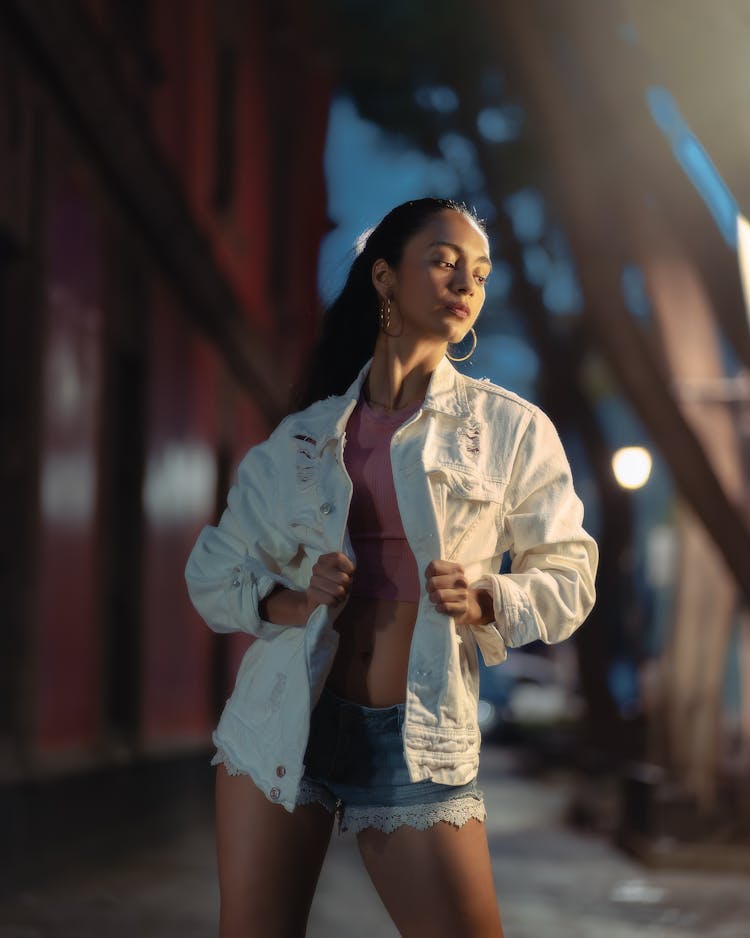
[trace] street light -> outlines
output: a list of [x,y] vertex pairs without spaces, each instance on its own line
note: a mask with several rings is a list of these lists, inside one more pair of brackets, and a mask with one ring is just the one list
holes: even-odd
[[648,450],[639,446],[631,446],[618,449],[612,457],[612,466],[615,477],[619,485],[626,489],[638,489],[645,485],[650,476],[652,465],[652,457]]

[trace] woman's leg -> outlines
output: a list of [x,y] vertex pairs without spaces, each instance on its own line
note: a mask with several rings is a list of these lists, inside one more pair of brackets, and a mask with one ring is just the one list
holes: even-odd
[[247,775],[229,775],[223,765],[218,765],[216,782],[216,828],[218,867],[221,901],[220,938],[302,938],[305,933],[308,915],[332,830],[333,815],[318,803],[297,807],[291,815],[281,806],[270,802]]
[[389,834],[368,827],[357,835],[359,848],[370,877],[401,935],[407,938],[501,938],[503,934],[494,886],[485,825],[476,819],[471,819],[458,828],[442,820],[424,831],[404,826]]

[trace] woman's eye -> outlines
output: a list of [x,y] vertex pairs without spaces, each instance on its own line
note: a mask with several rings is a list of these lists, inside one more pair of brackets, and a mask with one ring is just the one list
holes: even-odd
[[488,275],[482,275],[477,274],[475,277],[476,281],[481,284],[485,284],[486,283],[488,279]]
[[444,259],[438,260],[438,264],[446,268],[455,269],[456,265],[452,262]]

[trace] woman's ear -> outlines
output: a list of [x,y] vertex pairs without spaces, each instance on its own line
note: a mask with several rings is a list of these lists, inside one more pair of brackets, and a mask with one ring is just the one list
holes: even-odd
[[381,299],[385,299],[390,298],[392,290],[393,280],[393,275],[392,270],[388,263],[384,259],[380,258],[373,263],[372,270],[372,282]]

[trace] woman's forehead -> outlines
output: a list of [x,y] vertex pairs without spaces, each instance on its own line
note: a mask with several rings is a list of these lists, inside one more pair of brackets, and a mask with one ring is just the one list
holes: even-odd
[[462,213],[451,210],[447,210],[437,214],[430,219],[413,240],[421,248],[426,247],[434,243],[458,247],[462,253],[473,259],[484,258],[489,260],[489,246],[487,238],[477,224],[467,216]]

